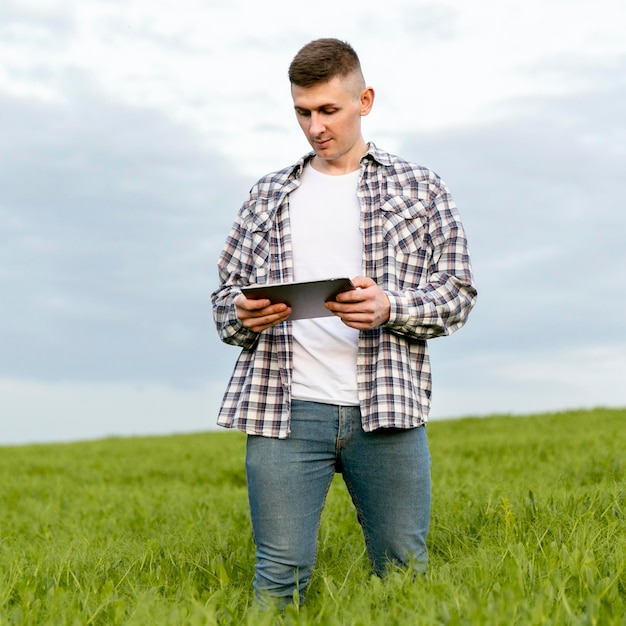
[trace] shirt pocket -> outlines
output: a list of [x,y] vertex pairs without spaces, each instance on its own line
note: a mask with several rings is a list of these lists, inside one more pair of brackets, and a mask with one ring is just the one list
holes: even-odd
[[403,196],[386,197],[381,207],[383,219],[382,224],[383,236],[388,245],[399,253],[412,254],[424,247],[424,241],[427,230],[428,218],[428,206],[421,200]]
[[265,284],[268,280],[270,267],[271,249],[271,236],[273,221],[270,211],[268,209],[268,199],[257,199],[254,208],[254,212],[251,212],[246,221],[246,231],[247,247],[249,251],[251,263],[251,275],[249,276],[250,284]]

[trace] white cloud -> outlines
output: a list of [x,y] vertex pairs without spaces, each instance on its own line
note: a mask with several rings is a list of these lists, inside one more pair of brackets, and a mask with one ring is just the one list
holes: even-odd
[[[60,3],[52,3],[34,20],[34,5],[22,13],[15,8],[4,28],[0,52],[5,70],[0,77],[0,87],[9,93],[51,100],[71,98],[78,77],[87,78],[112,101],[155,109],[201,133],[206,144],[219,144],[249,172],[256,173],[306,149],[293,121],[285,72],[291,57],[303,43],[318,36],[338,36],[350,40],[360,52],[368,80],[378,89],[378,103],[367,125],[373,134],[389,141],[407,129],[441,129],[493,118],[500,104],[522,96],[567,93],[591,85],[592,73],[570,71],[609,62],[626,53],[626,42],[619,27],[626,18],[626,7],[612,0],[565,2],[522,2],[511,0],[483,6],[455,0],[442,3],[402,1],[381,6],[378,2],[341,3],[321,1],[305,18],[286,1],[220,4],[189,0],[169,4],[134,0],[125,3],[73,3],[62,12]],[[328,9],[332,7],[333,21],[328,25]],[[262,125],[274,129],[268,135]]]

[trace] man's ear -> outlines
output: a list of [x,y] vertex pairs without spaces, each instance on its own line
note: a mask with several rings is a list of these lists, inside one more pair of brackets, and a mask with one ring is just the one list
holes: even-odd
[[375,95],[374,89],[371,87],[366,87],[361,91],[360,98],[360,115],[365,116],[369,114],[373,106]]

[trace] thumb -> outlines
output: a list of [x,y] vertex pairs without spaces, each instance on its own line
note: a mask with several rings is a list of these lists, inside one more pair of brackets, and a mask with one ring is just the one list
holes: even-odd
[[362,289],[376,285],[375,281],[371,278],[363,276],[358,276],[354,278],[353,277],[352,282],[356,288],[360,288]]

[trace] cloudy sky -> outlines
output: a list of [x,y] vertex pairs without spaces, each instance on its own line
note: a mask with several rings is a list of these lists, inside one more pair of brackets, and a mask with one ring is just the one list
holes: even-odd
[[122,435],[198,431],[213,428],[217,406],[238,350],[219,344],[211,319],[210,294],[217,284],[216,259],[232,220],[251,184],[263,174],[291,163],[309,149],[292,114],[286,68],[301,45],[323,35],[349,40],[360,54],[366,77],[377,93],[374,110],[364,121],[364,138],[439,172],[454,194],[468,233],[480,296],[468,325],[453,337],[431,341],[434,376],[433,418],[626,405],[626,212],[622,205],[626,197],[626,5],[620,0],[461,0],[319,1],[307,6],[281,0],[176,0],[4,0],[0,6],[0,443],[45,442]]

